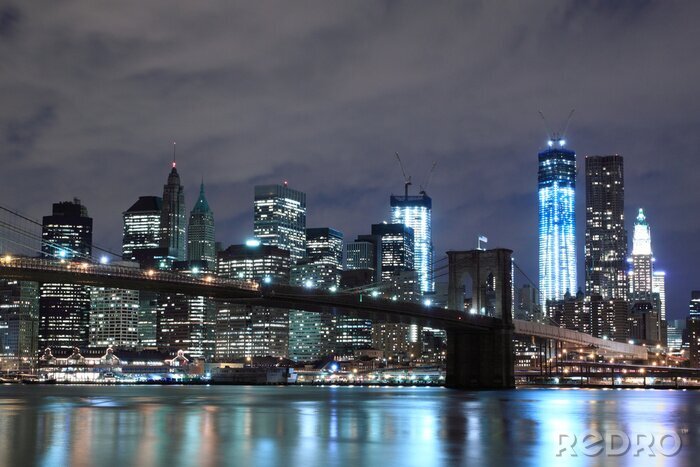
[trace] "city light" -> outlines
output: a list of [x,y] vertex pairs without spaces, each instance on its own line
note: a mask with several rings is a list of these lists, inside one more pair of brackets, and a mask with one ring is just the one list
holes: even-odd
[[423,302],[424,306],[430,307],[432,304],[432,300],[430,299],[423,299],[425,300]]
[[101,255],[100,262],[102,264],[107,264],[109,261],[108,257],[104,255],[102,257]]
[[256,239],[249,239],[245,241],[245,245],[248,247],[259,247],[261,244],[260,240]]
[[272,278],[270,276],[266,276],[263,278],[263,282],[266,284],[270,284],[272,282]]
[[337,292],[337,286],[331,286],[329,289],[330,292],[333,293]]

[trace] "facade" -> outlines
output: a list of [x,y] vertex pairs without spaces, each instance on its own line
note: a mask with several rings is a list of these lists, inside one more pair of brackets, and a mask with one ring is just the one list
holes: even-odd
[[139,317],[139,292],[134,290],[117,289],[101,287],[90,287],[90,299],[91,303],[90,316],[89,345],[93,347],[110,347],[128,350],[136,350],[139,345],[138,329]]
[[393,224],[403,224],[413,229],[414,235],[414,268],[418,273],[421,293],[434,292],[433,261],[434,257],[432,239],[432,200],[424,191],[418,196],[390,196],[391,220]]
[[39,291],[37,282],[16,281],[0,279],[0,357],[28,361],[36,355],[37,345],[39,306]]
[[652,294],[656,294],[660,303],[660,307],[659,311],[661,320],[666,322],[666,304],[665,281],[665,272],[661,271],[652,271]]
[[343,233],[335,229],[327,228],[310,228],[306,229],[306,258],[308,262],[316,264],[328,264],[333,266],[336,272],[335,282],[338,286],[340,273],[343,269]]
[[675,353],[680,352],[683,348],[683,336],[686,330],[686,319],[679,319],[677,320],[672,320],[668,322],[667,345],[669,352],[673,352]]
[[627,342],[629,339],[629,306],[627,301],[622,299],[604,299],[599,295],[586,295],[584,305],[586,314],[590,316],[591,322],[591,334],[595,337],[614,340],[620,342]]
[[143,290],[139,292],[138,338],[140,349],[148,349],[150,350],[157,349],[157,334],[158,312],[158,302],[159,294],[155,292]]
[[628,290],[626,270],[627,246],[627,235],[624,224],[624,170],[623,157],[618,155],[607,156],[587,156],[585,160],[586,180],[586,218],[585,251],[586,293],[590,295],[600,295],[605,299],[626,299]]
[[686,330],[689,346],[688,344],[689,354],[690,366],[694,368],[700,368],[700,290],[698,291],[692,291],[689,306],[689,314],[686,321]]
[[204,186],[203,181],[200,187],[200,194],[190,215],[187,234],[187,260],[201,262],[207,271],[215,271],[216,267],[216,254],[214,217],[205,196]]
[[[242,305],[218,302],[216,311],[215,344],[216,358],[223,359],[262,356],[286,357],[288,353],[289,335],[289,323],[288,310],[257,306]],[[288,284],[290,275],[290,251],[275,246],[262,244],[258,242],[249,242],[243,245],[233,245],[217,254],[217,275],[227,278],[255,281],[261,284]]]
[[254,212],[254,235],[262,244],[275,246],[290,252],[291,265],[295,264],[304,257],[306,249],[306,197],[305,193],[289,188],[286,183],[282,185],[264,185],[255,187]]
[[140,250],[154,249],[160,247],[161,232],[162,198],[154,196],[142,196],[126,211],[123,214],[123,227],[122,258],[126,261],[137,261],[137,257],[135,253]]
[[538,189],[539,207],[539,277],[540,303],[545,307],[547,300],[562,300],[567,292],[572,293],[576,290],[577,280],[575,233],[575,204],[576,156],[575,152],[565,149],[563,139],[556,143],[550,139],[548,149],[539,153]]
[[[89,288],[81,285],[54,283],[44,283],[40,285],[38,346],[42,349],[49,347],[70,348],[75,346],[83,348],[87,346],[88,340],[90,298]],[[42,229],[42,256],[48,258],[59,258],[69,261],[80,261],[91,257],[92,249],[92,219],[88,215],[86,207],[82,205],[77,198],[70,202],[54,203],[51,216],[43,216]]]
[[414,270],[414,233],[412,228],[403,224],[382,224],[372,224],[372,236],[376,238],[380,246],[379,266],[381,270],[379,277],[381,282],[390,282],[393,275],[397,274],[401,271],[410,270]]
[[[331,228],[308,228],[306,232],[306,258],[291,268],[291,285],[328,290],[334,290],[339,286],[342,269],[343,249],[343,233]],[[335,332],[336,318],[328,313],[318,313],[299,310],[290,310],[289,319],[289,358],[298,361],[312,361],[335,353]]]
[[173,161],[172,168],[167,181],[163,189],[161,220],[161,233],[160,246],[168,249],[169,254],[173,256],[177,261],[182,261],[186,259],[186,210],[184,193],[184,189],[181,184],[180,177],[177,171],[175,161]]
[[353,242],[349,242],[346,246],[346,270],[368,270],[372,271],[374,280],[377,281],[380,273],[377,262],[379,257],[378,244],[375,238],[371,236],[361,236]]

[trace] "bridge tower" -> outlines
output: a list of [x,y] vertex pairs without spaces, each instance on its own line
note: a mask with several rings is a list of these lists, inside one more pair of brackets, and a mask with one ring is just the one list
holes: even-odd
[[470,313],[489,314],[500,319],[500,325],[487,331],[477,332],[467,332],[459,330],[448,330],[447,339],[447,367],[446,386],[461,389],[514,388],[514,376],[512,302],[512,251],[507,249],[447,251],[449,276],[448,293],[448,309],[464,311],[464,282],[467,277],[471,278],[473,295]]

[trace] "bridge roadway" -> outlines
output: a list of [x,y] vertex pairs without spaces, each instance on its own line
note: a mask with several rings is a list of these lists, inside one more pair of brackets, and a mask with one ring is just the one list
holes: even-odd
[[461,332],[484,332],[501,326],[501,319],[477,315],[470,315],[438,307],[373,297],[366,293],[347,293],[272,284],[267,285],[249,281],[226,279],[207,274],[190,275],[172,272],[140,269],[133,267],[18,257],[0,257],[0,278],[51,283],[71,283],[93,286],[155,291],[165,293],[181,293],[194,296],[205,296],[236,303],[320,312],[326,311],[396,323],[415,324],[448,330],[457,330]]
[[[447,386],[464,389],[505,388],[514,387],[513,337],[516,331],[551,340],[571,340],[578,345],[606,347],[611,344],[601,339],[590,341],[591,337],[570,331],[563,333],[558,327],[541,325],[527,327],[532,323],[512,321],[510,315],[499,317],[489,317],[414,303],[393,301],[363,293],[334,292],[281,285],[261,285],[253,282],[220,278],[212,275],[191,275],[164,271],[144,270],[133,267],[6,256],[0,258],[0,278],[48,283],[72,283],[92,286],[142,290],[210,297],[230,302],[279,308],[338,313],[389,322],[423,325],[445,330],[447,334]],[[503,309],[511,309],[509,297]],[[626,349],[616,349],[620,354]]]

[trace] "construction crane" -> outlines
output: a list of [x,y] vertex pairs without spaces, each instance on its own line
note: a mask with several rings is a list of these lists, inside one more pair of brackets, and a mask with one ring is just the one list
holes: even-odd
[[576,109],[572,109],[569,114],[565,122],[562,133],[556,132],[552,132],[544,115],[540,110],[538,112],[544,123],[545,129],[547,133],[548,139],[548,146],[552,147],[556,141],[562,148],[566,144],[565,135],[569,125],[571,119]]
[[407,176],[405,170],[398,152],[395,153],[395,154],[400,166],[404,178],[405,194],[405,199],[408,199],[408,187],[412,184],[411,180],[411,176]]
[[432,177],[435,168],[437,164],[436,160],[432,165],[431,169],[430,169],[426,178],[426,182],[422,185],[420,185],[420,194],[425,195],[427,195],[427,189]]

